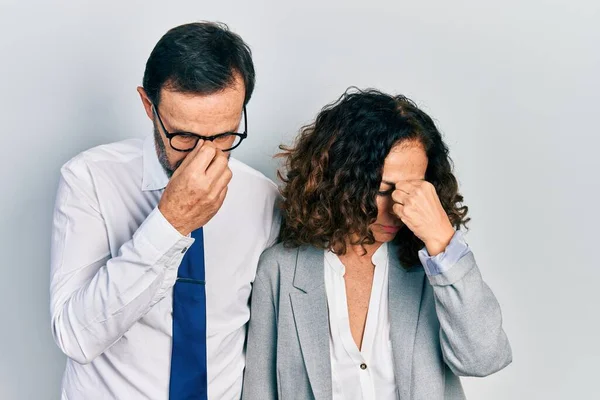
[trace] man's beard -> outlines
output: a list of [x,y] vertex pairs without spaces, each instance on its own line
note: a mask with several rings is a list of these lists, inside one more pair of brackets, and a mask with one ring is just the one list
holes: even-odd
[[154,124],[154,134],[155,146],[159,162],[164,170],[170,179],[175,171],[183,161],[183,159],[178,162],[175,166],[172,166],[169,161],[168,158],[164,141],[163,142],[161,134],[157,128]]
[[[162,136],[157,127],[154,123],[154,136],[155,146],[159,162],[162,167],[169,178],[171,178],[176,169],[181,165],[185,158],[184,158],[177,162],[174,166],[169,162],[164,141],[162,140]],[[229,161],[231,156],[231,152],[227,152],[226,156]]]

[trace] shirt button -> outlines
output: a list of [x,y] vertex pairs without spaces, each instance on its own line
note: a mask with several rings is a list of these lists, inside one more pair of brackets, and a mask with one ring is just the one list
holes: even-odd
[[366,370],[367,369],[367,365],[365,363],[361,363],[363,364],[360,364],[360,368],[363,370]]
[[183,254],[187,251],[187,247],[184,247],[181,252]]

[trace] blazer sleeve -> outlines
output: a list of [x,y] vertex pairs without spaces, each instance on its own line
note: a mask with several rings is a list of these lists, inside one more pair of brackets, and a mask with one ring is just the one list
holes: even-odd
[[251,312],[248,330],[246,353],[246,365],[243,384],[242,400],[269,400],[278,398],[277,391],[276,355],[277,345],[277,316],[273,292],[271,288],[267,283],[264,272],[278,268],[276,261],[266,252],[260,259],[256,278],[253,284],[251,299]]
[[483,280],[473,254],[469,251],[447,272],[427,277],[433,288],[436,312],[440,323],[440,341],[444,360],[455,375],[482,377],[499,371],[512,362],[512,351],[507,337],[502,327],[502,317],[499,303],[489,287]]

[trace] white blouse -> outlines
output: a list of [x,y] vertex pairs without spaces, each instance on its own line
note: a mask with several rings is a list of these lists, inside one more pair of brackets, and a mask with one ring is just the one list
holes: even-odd
[[325,282],[329,312],[330,338],[330,349],[332,377],[333,400],[397,400],[397,391],[395,382],[388,312],[388,244],[383,244],[375,253],[372,258],[375,269],[361,351],[356,345],[351,334],[344,277],[345,267],[337,256],[330,251],[325,250]]

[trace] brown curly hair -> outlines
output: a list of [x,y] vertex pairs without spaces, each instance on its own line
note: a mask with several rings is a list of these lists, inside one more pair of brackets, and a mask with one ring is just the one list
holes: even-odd
[[[350,244],[366,245],[374,243],[374,237],[369,227],[376,219],[378,213],[376,199],[381,181],[384,161],[393,146],[406,140],[418,140],[423,146],[429,159],[425,179],[435,187],[443,207],[454,227],[458,228],[467,222],[468,207],[462,204],[463,198],[458,191],[458,183],[452,172],[452,164],[447,147],[433,121],[409,99],[401,95],[393,96],[372,89],[362,90],[351,88],[336,101],[324,107],[312,124],[303,127],[293,147],[279,146],[282,151],[278,156],[284,158],[284,168],[277,173],[283,184],[281,192],[284,199],[282,205],[284,215],[280,238],[287,247],[307,245],[333,250],[337,254],[345,254],[350,238],[359,238]],[[393,240],[399,244],[399,259],[406,268],[419,264],[418,251],[425,245],[404,225]]]

